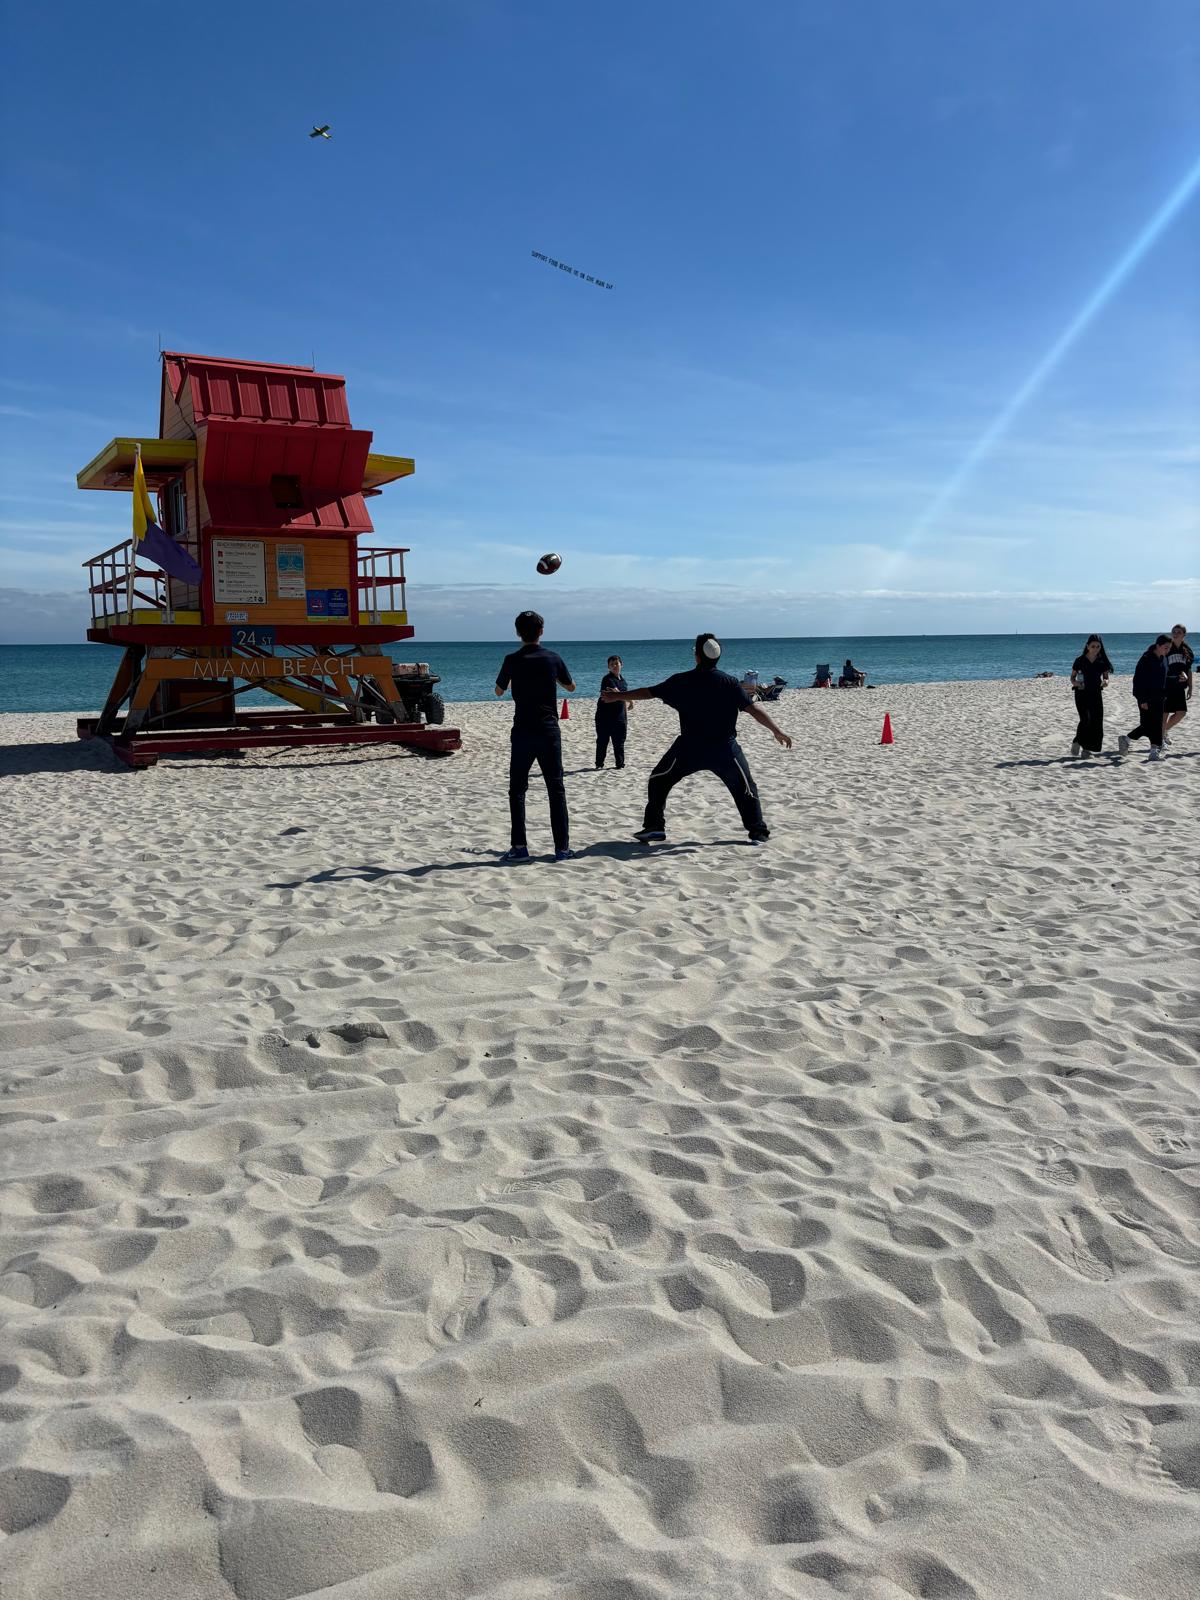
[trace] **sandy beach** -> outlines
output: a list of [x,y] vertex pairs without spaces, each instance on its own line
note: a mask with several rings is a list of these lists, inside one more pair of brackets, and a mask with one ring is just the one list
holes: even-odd
[[[564,733],[576,861],[554,866],[541,785],[531,788],[531,864],[505,868],[507,705],[450,706],[467,748],[439,761],[381,748],[176,760],[130,774],[59,714],[0,718],[3,887],[0,1139],[0,1577],[15,1600],[691,1600],[916,1600],[1190,1600],[1200,1589],[1200,1066],[1193,837],[1200,769],[1195,711],[1163,760],[1069,761],[1074,711],[1064,679],[786,695],[774,714],[797,741],[789,754],[744,719],[742,732],[774,838],[755,850],[720,784],[699,777],[674,792],[667,846],[637,846],[646,775],[676,726],[665,707],[635,708],[626,772],[592,772],[592,701],[577,699]],[[1134,718],[1125,678],[1108,690],[1108,748]],[[878,746],[885,709],[898,742]]]

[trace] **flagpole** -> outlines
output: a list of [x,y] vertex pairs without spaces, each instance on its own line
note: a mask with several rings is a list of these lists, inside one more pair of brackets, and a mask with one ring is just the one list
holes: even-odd
[[134,586],[137,555],[136,512],[138,469],[141,459],[140,441],[135,446],[134,491],[134,509],[133,526],[131,533],[127,589],[127,624],[132,627],[133,623]]

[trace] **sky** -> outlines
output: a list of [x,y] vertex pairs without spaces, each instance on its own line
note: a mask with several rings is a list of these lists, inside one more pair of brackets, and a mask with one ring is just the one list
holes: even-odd
[[[86,623],[81,561],[129,534],[129,496],[77,492],[74,475],[116,434],[156,434],[159,348],[317,366],[346,376],[353,424],[374,430],[375,449],[416,458],[416,473],[370,503],[379,541],[409,545],[409,611],[419,639],[507,638],[515,609],[537,605],[557,638],[793,635],[1142,630],[1200,618],[1200,12],[1192,0],[787,0],[564,4],[559,0],[294,0],[165,8],[132,0],[105,18],[74,0],[39,9],[4,0],[5,94],[0,119],[0,640],[81,641]],[[564,556],[555,578],[533,571],[544,550]]]

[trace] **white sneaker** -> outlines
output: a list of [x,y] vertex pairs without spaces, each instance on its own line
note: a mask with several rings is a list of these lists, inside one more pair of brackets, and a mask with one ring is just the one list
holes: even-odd
[[1078,759],[1082,753],[1082,748],[1077,741],[1072,743],[1070,751],[1071,758]]
[[1150,761],[1159,761],[1162,757],[1162,752],[1160,747],[1154,746],[1156,747],[1151,747],[1149,758]]
[[1129,752],[1130,748],[1130,740],[1127,735],[1121,734],[1118,739],[1118,753],[1123,755]]

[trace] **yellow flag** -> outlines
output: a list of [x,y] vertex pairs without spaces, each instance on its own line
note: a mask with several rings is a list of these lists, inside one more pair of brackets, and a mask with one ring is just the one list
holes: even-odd
[[133,492],[133,543],[135,551],[145,535],[148,527],[156,525],[156,512],[147,487],[139,449],[136,455],[135,462]]

